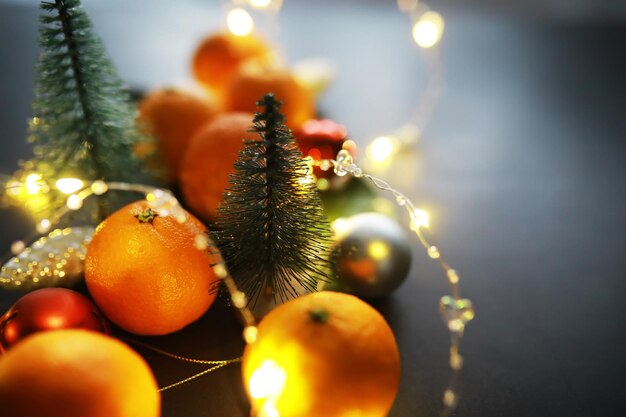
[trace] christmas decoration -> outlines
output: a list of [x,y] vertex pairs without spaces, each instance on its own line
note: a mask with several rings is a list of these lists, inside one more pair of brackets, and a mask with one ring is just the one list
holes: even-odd
[[174,354],[155,347],[151,345],[134,340],[121,338],[129,343],[136,345],[140,347],[160,354],[169,358],[189,363],[210,365],[210,367],[189,377],[166,386],[158,389],[160,392],[175,388],[222,368],[228,365],[241,362],[241,358],[238,358],[226,360],[207,360],[190,358]]
[[214,301],[216,294],[212,289],[217,279],[209,266],[216,261],[207,251],[209,243],[204,227],[198,220],[182,210],[176,213],[151,208],[147,201],[140,201],[124,207],[107,218],[99,227],[88,247],[85,263],[85,278],[87,286],[96,303],[111,321],[129,332],[146,335],[157,335],[166,334],[179,330],[202,316]]
[[204,39],[195,51],[192,61],[193,74],[196,80],[209,87],[222,98],[233,78],[243,64],[250,61],[257,61],[264,62],[270,60],[271,50],[260,38],[252,35],[240,36],[229,33],[218,33]]
[[459,350],[465,327],[475,316],[474,308],[470,300],[461,298],[459,286],[460,277],[457,271],[443,258],[430,229],[428,214],[423,210],[415,207],[412,201],[385,181],[364,172],[354,161],[351,153],[345,148],[352,145],[346,142],[343,149],[339,152],[335,160],[322,160],[314,163],[324,170],[332,168],[336,175],[341,176],[349,175],[355,178],[362,178],[368,180],[378,189],[392,195],[397,205],[405,209],[410,219],[409,226],[416,235],[430,258],[438,262],[448,282],[452,295],[442,297],[440,301],[440,312],[443,320],[450,332],[451,340],[449,352],[449,364],[452,371],[452,376],[443,396],[443,415],[449,415],[457,406],[459,397],[457,387],[464,362]]
[[292,129],[298,129],[305,121],[315,117],[315,104],[311,93],[305,88],[299,85],[291,73],[287,70],[264,67],[259,65],[248,65],[242,67],[229,86],[227,92],[225,104],[227,109],[234,111],[254,112],[257,99],[264,94],[272,92],[276,98],[284,103],[282,111],[285,116],[287,125]]
[[95,305],[84,296],[74,291],[61,288],[47,288],[34,291],[20,298],[0,319],[0,352],[6,351],[26,337],[37,332],[64,329],[83,329],[106,333],[110,332],[109,324]]
[[25,244],[17,241],[14,246],[19,249],[14,257],[4,264],[0,270],[0,288],[9,289],[31,290],[37,288],[57,286],[73,286],[83,279],[83,263],[87,247],[95,228],[88,226],[61,229],[55,229],[46,236],[40,238],[28,247],[24,248]]
[[158,417],[160,413],[160,396],[155,379],[149,367],[139,355],[122,343],[108,336],[85,330],[57,330],[33,335],[11,349],[0,361],[0,400],[3,415],[14,417],[32,417],[36,416],[57,417]]
[[260,323],[256,342],[246,347],[242,362],[243,380],[251,403],[253,415],[290,417],[307,416],[342,417],[348,415],[359,415],[375,417],[387,416],[398,390],[400,378],[400,358],[393,334],[383,317],[374,309],[354,296],[332,292],[318,292],[292,300],[274,309]]
[[[41,3],[40,45],[43,51],[40,56],[36,91],[37,95],[33,105],[35,115],[30,122],[29,140],[35,144],[35,157],[23,165],[7,195],[21,202],[36,194],[40,201],[35,207],[37,216],[45,216],[57,208],[65,199],[64,192],[51,182],[65,178],[123,180],[140,178],[141,164],[133,155],[133,147],[142,139],[137,135],[134,123],[134,111],[113,66],[107,58],[100,40],[93,34],[90,20],[82,8],[79,0],[56,0]],[[107,210],[104,202],[97,205],[96,216],[102,218]],[[21,198],[24,188],[26,195]],[[49,191],[43,195],[39,191]],[[23,184],[21,188],[14,183]]]
[[255,114],[253,131],[259,134],[260,139],[247,142],[235,165],[235,172],[231,177],[231,186],[225,191],[223,204],[219,206],[214,236],[228,266],[239,287],[250,296],[254,307],[260,296],[265,304],[295,297],[307,291],[315,291],[319,281],[328,281],[330,277],[325,270],[330,264],[327,259],[330,231],[324,217],[311,173],[288,129],[284,125],[284,116],[279,112],[280,104],[272,94],[267,94],[257,104],[263,111]]
[[[303,123],[301,127],[293,133],[303,154],[317,160],[333,158],[342,148],[343,142],[346,140],[347,134],[345,127],[329,119],[318,120],[314,118]],[[328,178],[332,176],[332,172],[324,171],[315,166],[314,171],[316,178]]]
[[[70,211],[80,210],[88,196],[110,196],[109,190],[144,193],[146,200],[130,219],[104,221],[100,228],[97,249],[89,254],[95,284],[89,286],[99,304],[106,305],[112,315],[148,324],[148,334],[161,334],[173,316],[192,321],[204,310],[190,301],[171,306],[169,296],[193,288],[196,293],[210,294],[204,283],[222,282],[244,323],[243,336],[247,344],[243,375],[255,416],[316,415],[346,415],[365,408],[372,417],[386,415],[397,390],[399,369],[398,354],[392,333],[378,314],[375,318],[348,295],[307,295],[274,310],[258,329],[249,305],[261,306],[257,313],[282,300],[319,288],[318,280],[325,281],[331,269],[327,259],[328,231],[320,214],[314,179],[289,138],[274,98],[264,97],[265,113],[255,116],[255,135],[241,152],[214,233],[238,283],[233,280],[223,259],[198,223],[183,210],[170,192],[139,184],[115,181],[105,168],[122,167],[112,173],[130,172],[137,182],[133,154],[145,151],[127,119],[112,111],[99,113],[100,105],[113,103],[119,111],[123,106],[106,95],[119,89],[102,81],[97,64],[103,55],[101,45],[93,58],[78,46],[92,35],[72,13],[82,13],[76,0],[58,0],[47,5],[47,11],[58,10],[59,17],[43,18],[45,23],[59,26],[48,30],[45,46],[66,45],[55,52],[59,65],[42,73],[49,79],[64,74],[55,91],[76,89],[75,113],[48,98],[31,123],[54,135],[50,143],[36,150],[36,160],[26,162],[14,180],[7,183],[7,193],[39,213],[38,232],[46,232]],[[10,361],[0,361],[0,401],[16,417],[25,408],[27,415],[58,415],[55,407],[74,404],[64,400],[68,394],[99,405],[94,415],[126,415],[115,408],[120,402],[135,408],[130,416],[158,415],[158,405],[149,394],[133,392],[134,374],[125,370],[120,390],[104,390],[89,379],[104,362],[67,347],[45,351],[51,340]],[[355,154],[348,140],[334,158],[320,153],[320,161],[308,161],[322,172],[331,169],[336,176],[358,178],[343,184],[371,183],[380,190],[391,193],[398,205],[408,210],[410,225],[431,258],[439,263],[449,283],[451,294],[440,299],[440,313],[451,334],[450,363],[454,376],[444,394],[444,415],[449,415],[458,403],[456,383],[464,362],[458,351],[466,324],[475,316],[472,302],[460,297],[458,273],[443,259],[428,225],[428,215],[387,183],[365,172],[351,160]],[[225,102],[232,108],[252,106],[248,96],[271,90],[285,100],[289,126],[296,128],[313,115],[315,105],[310,89],[299,84],[292,73],[274,69],[262,58],[243,59],[227,70],[229,81],[204,80],[207,85],[223,93]],[[415,21],[413,37],[423,49],[438,44],[444,26],[430,15]],[[66,370],[46,368],[57,357],[67,358],[74,354],[86,360],[78,366],[89,370],[89,376],[68,371],[72,384],[63,380],[51,389],[53,376]],[[255,23],[241,4],[228,12],[228,28],[233,34],[248,36]],[[42,156],[57,157],[74,144],[62,135],[72,130],[81,141],[68,158],[76,164],[64,164],[64,170],[50,171]],[[397,149],[396,136],[375,141],[368,154],[389,159]],[[81,348],[81,342],[62,330],[29,337],[5,355],[12,358],[30,342],[50,333]],[[182,360],[213,365],[205,371],[160,389],[173,388],[235,361],[200,361],[167,354]],[[25,391],[53,397],[56,402],[31,411]],[[43,375],[4,391],[8,382],[20,381],[23,368],[40,369]],[[100,140],[117,127],[132,133],[118,142]],[[122,380],[112,374],[104,360],[108,387]],[[50,115],[80,118],[76,124],[68,117],[54,127]],[[174,233],[160,233],[166,217]],[[416,142],[422,124],[410,123]],[[187,283],[188,276],[200,276],[203,284]],[[107,103],[90,106],[94,94]],[[213,158],[224,161],[221,148],[217,148]],[[437,94],[430,81],[426,98]],[[103,203],[96,213],[101,219],[107,208]],[[104,285],[113,282],[117,278],[110,295]],[[424,119],[432,107],[418,110]],[[328,303],[308,302],[328,297]],[[37,363],[36,355],[43,356],[44,364]],[[133,400],[122,400],[122,395],[133,395]],[[180,231],[174,223],[191,228]],[[128,220],[136,232],[129,234]],[[81,392],[73,391],[77,380]],[[63,199],[66,207],[56,210]],[[201,265],[211,272],[200,273]],[[374,328],[373,340],[366,340]],[[71,415],[83,416],[81,409]],[[184,282],[170,277],[186,277]],[[76,166],[84,170],[67,171]],[[411,8],[411,16],[420,16]],[[90,350],[99,351],[95,343]]]
[[259,136],[253,132],[249,132],[250,123],[253,117],[252,113],[228,112],[219,115],[210,123],[198,131],[191,140],[183,161],[180,178],[180,187],[186,203],[191,210],[203,219],[208,220],[215,219],[218,205],[222,201],[224,190],[229,186],[229,177],[234,171],[233,165],[237,159],[238,152],[243,148],[245,140],[253,140]]
[[393,220],[383,215],[375,213],[364,213],[345,219],[339,219],[334,222],[336,244],[335,249],[337,276],[348,292],[363,298],[373,298],[387,296],[396,289],[405,279],[409,271],[411,263],[411,253],[408,241],[401,227]]
[[178,178],[183,157],[193,134],[201,127],[215,117],[218,111],[217,104],[211,100],[208,94],[188,91],[178,88],[166,88],[153,91],[141,100],[139,107],[139,115],[148,132],[157,139],[160,155],[167,163],[168,175],[171,180]]

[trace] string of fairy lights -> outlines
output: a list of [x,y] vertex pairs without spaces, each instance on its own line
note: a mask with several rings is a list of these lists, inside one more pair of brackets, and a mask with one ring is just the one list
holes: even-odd
[[[444,31],[445,23],[442,15],[418,0],[397,0],[397,8],[408,17],[411,25],[411,36],[417,46],[423,61],[426,72],[426,83],[422,92],[419,96],[417,102],[406,123],[389,132],[371,139],[365,148],[368,161],[379,167],[389,161],[394,155],[413,148],[419,140],[430,119],[445,85],[444,72],[439,47]],[[255,15],[259,20],[268,16],[272,23],[268,30],[277,31],[278,23],[276,17],[283,4],[283,0],[231,0],[226,2],[225,8],[226,12],[225,19],[227,30],[237,36],[247,36],[253,33],[256,27]]]
[[[311,165],[316,165],[325,171],[332,169],[337,176],[350,176],[366,180],[379,190],[390,195],[399,207],[405,209],[408,216],[408,227],[417,237],[429,258],[438,263],[449,286],[450,294],[442,297],[439,302],[440,314],[450,333],[449,364],[453,374],[443,394],[443,416],[451,415],[459,401],[458,387],[463,363],[460,347],[466,324],[474,318],[474,310],[471,300],[460,297],[460,274],[445,259],[430,228],[428,213],[414,205],[412,201],[384,180],[365,172],[352,158],[357,145],[349,140],[334,159],[309,160]],[[415,145],[428,121],[443,87],[443,73],[438,46],[445,25],[441,15],[415,0],[397,0],[397,7],[411,19],[411,36],[424,53],[428,76],[426,88],[419,101],[411,120],[392,133],[375,138],[367,144],[365,153],[369,162],[380,163],[390,160],[394,155]],[[46,181],[39,173],[27,171],[21,179],[7,179],[5,188],[8,195],[21,202],[32,204],[33,210],[48,200],[41,197],[53,189],[67,195],[66,204],[51,216],[38,220],[35,228],[39,234],[46,234],[70,212],[80,210],[88,197],[102,195],[110,191],[121,191],[139,193],[148,201],[149,206],[164,216],[171,215],[181,223],[185,223],[187,214],[171,192],[148,185],[98,181],[89,182],[76,178],[62,178],[55,181]],[[228,292],[232,305],[239,311],[243,324],[242,336],[247,344],[255,343],[257,336],[257,322],[248,305],[248,297],[237,286],[214,243],[203,233],[195,237],[196,250],[211,251],[217,261],[212,267],[215,274],[223,283]],[[254,31],[255,21],[250,12],[259,11],[275,16],[282,6],[282,0],[230,0],[227,7],[226,22],[229,31],[235,35],[246,36]],[[253,412],[256,417],[281,417],[273,402],[284,386],[284,381],[275,377],[280,370],[259,368],[252,375],[249,382],[264,387],[264,392],[269,393],[263,406]],[[186,383],[229,364],[241,360],[211,361],[192,359],[157,350],[151,346],[143,346],[172,358],[189,362],[208,364],[210,368],[160,389],[167,390]],[[18,241],[10,247],[15,257],[27,249],[24,242]]]
[[[440,313],[450,332],[451,340],[449,362],[453,375],[443,397],[444,409],[442,415],[449,415],[455,408],[458,402],[458,382],[463,363],[463,359],[459,352],[460,344],[466,324],[474,318],[474,310],[471,300],[461,298],[459,286],[460,276],[443,257],[429,226],[428,214],[415,206],[411,200],[383,180],[364,172],[353,160],[352,155],[347,149],[354,149],[356,145],[349,140],[335,158],[318,161],[308,158],[309,164],[318,166],[323,170],[333,169],[334,173],[340,177],[348,175],[369,180],[377,189],[391,194],[398,206],[405,209],[409,218],[409,227],[416,235],[430,258],[438,262],[442,269],[450,287],[451,295],[442,297],[439,303]],[[99,196],[111,191],[122,191],[142,194],[151,208],[163,216],[171,216],[181,223],[187,222],[187,214],[178,201],[169,191],[146,185],[117,182],[105,182],[100,180],[88,183],[76,178],[64,178],[55,182],[56,188],[67,195],[66,205],[55,213],[53,217],[40,220],[37,227],[39,233],[46,233],[68,213],[82,209],[84,200],[92,196]],[[209,250],[215,257],[216,262],[212,267],[215,274],[224,284],[229,294],[233,306],[238,309],[244,325],[242,336],[247,344],[255,343],[257,336],[256,319],[249,308],[246,294],[239,290],[217,248],[205,234],[199,234],[195,236],[194,246],[198,250]],[[165,390],[181,385],[238,360],[218,361],[195,360],[159,351],[168,356],[189,362],[212,364],[211,368],[160,389]],[[271,390],[272,384],[276,384],[275,370],[260,369],[251,376],[257,386],[261,380],[266,392],[273,392],[273,399],[279,390]],[[273,407],[274,401],[268,397],[268,402],[258,412],[257,417],[271,417],[280,416],[279,412]],[[18,256],[25,246],[24,242],[15,242],[12,246]],[[45,191],[50,186],[39,188]]]

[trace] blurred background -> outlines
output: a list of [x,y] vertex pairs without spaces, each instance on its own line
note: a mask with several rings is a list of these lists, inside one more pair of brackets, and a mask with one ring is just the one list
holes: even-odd
[[[478,316],[468,327],[463,349],[467,364],[458,416],[625,416],[626,329],[622,320],[626,282],[626,1],[594,0],[507,1],[485,0],[430,1],[427,6],[444,16],[445,28],[436,57],[443,82],[432,112],[415,146],[395,156],[387,167],[371,167],[429,211],[431,224],[447,257],[461,274],[463,294],[474,301]],[[427,86],[432,52],[418,48],[411,36],[411,19],[399,10],[396,1],[340,0],[285,0],[279,15],[258,22],[267,37],[281,46],[288,62],[324,57],[334,64],[335,79],[318,103],[323,114],[345,125],[351,137],[363,148],[373,139],[397,128],[411,119]],[[224,26],[224,3],[198,0],[161,1],[84,0],[84,4],[122,77],[132,89],[140,91],[190,78],[190,58],[202,37]],[[447,333],[436,312],[438,298],[448,290],[439,272],[416,244],[411,275],[402,288],[379,306],[396,332],[404,364],[402,388],[391,417],[436,415],[448,373],[446,365]],[[9,174],[32,153],[24,141],[33,93],[37,47],[37,1],[0,0],[0,173]],[[0,252],[34,229],[23,213],[3,208],[0,212]],[[185,393],[175,392],[165,407],[172,415],[190,402]],[[212,415],[220,406],[203,406],[184,415]],[[2,311],[11,305],[7,297],[0,306]]]

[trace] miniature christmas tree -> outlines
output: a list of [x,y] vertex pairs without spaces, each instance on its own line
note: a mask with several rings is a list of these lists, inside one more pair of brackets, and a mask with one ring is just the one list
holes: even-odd
[[[33,208],[38,217],[46,216],[64,201],[64,196],[53,186],[58,179],[70,177],[85,180],[131,181],[136,183],[142,167],[140,162],[133,154],[134,147],[142,138],[135,127],[135,110],[114,67],[108,58],[101,42],[93,32],[91,23],[79,0],[56,0],[41,3],[40,45],[42,50],[39,60],[35,99],[33,103],[34,116],[29,125],[29,141],[35,145],[34,158],[24,163],[15,176],[18,181],[30,178],[32,188],[27,191],[37,190],[39,185],[47,192],[45,204]],[[100,201],[97,208],[98,219],[103,217],[104,201]],[[7,194],[19,195],[15,188],[8,187]]]
[[251,131],[258,133],[261,139],[247,142],[234,166],[236,172],[230,177],[231,187],[225,191],[223,203],[219,207],[214,236],[218,246],[239,288],[247,294],[254,306],[259,297],[270,298],[277,302],[296,297],[306,291],[317,291],[318,281],[329,281],[329,260],[330,229],[323,213],[316,186],[307,163],[303,158],[290,131],[284,124],[285,118],[279,111],[281,104],[272,94],[266,94],[257,104],[263,110],[255,115]]

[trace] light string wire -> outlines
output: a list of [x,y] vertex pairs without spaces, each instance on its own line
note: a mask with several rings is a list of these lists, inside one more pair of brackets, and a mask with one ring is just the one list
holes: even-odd
[[[448,417],[457,406],[459,397],[458,390],[463,359],[459,352],[460,344],[466,324],[474,318],[474,310],[471,300],[461,298],[459,284],[460,276],[442,256],[434,235],[430,230],[428,224],[411,200],[384,180],[366,173],[354,162],[351,153],[346,149],[342,149],[334,160],[328,159],[315,161],[311,157],[307,158],[310,165],[318,165],[324,172],[332,168],[336,175],[340,177],[347,175],[368,180],[378,189],[392,195],[397,205],[405,209],[409,218],[409,228],[414,232],[430,258],[437,261],[444,273],[450,288],[451,295],[440,297],[439,308],[441,315],[450,332],[449,364],[452,370],[452,375],[443,395],[444,408],[441,415]],[[95,195],[101,195],[111,190],[131,192],[143,194],[150,207],[158,211],[162,216],[171,215],[181,224],[187,220],[187,214],[170,191],[147,185],[117,182],[97,181],[84,183],[83,188],[67,197],[66,206],[60,209],[49,219],[41,219],[37,225],[37,232],[46,233],[69,212],[81,209],[83,200]],[[248,306],[248,299],[245,293],[240,290],[231,276],[217,247],[205,234],[197,234],[195,238],[195,247],[199,250],[209,250],[215,260],[211,266],[216,276],[226,287],[233,305],[238,309],[244,328],[242,335],[246,343],[251,344],[256,341],[258,331],[255,318]],[[192,376],[162,388],[162,391],[176,387],[200,377],[229,364],[240,360],[240,358],[226,361],[206,361],[187,358],[166,352],[148,345],[143,346],[175,359],[193,363],[212,364],[212,367]],[[350,148],[353,144],[346,144],[344,148]]]
[[[462,298],[459,286],[460,277],[457,271],[451,267],[442,255],[434,235],[430,229],[428,223],[424,218],[421,210],[416,208],[412,201],[384,180],[366,173],[354,162],[352,156],[348,150],[342,149],[338,154],[335,160],[314,160],[309,157],[309,163],[316,166],[325,171],[332,169],[337,176],[351,175],[356,178],[364,178],[371,182],[377,189],[392,194],[398,206],[405,209],[409,218],[409,227],[416,235],[420,243],[426,250],[427,255],[438,263],[444,274],[450,289],[451,295],[441,297],[439,304],[440,314],[450,333],[449,364],[452,374],[443,394],[443,409],[440,416],[448,416],[456,409],[459,399],[460,376],[463,365],[463,358],[459,352],[461,342],[466,324],[474,318],[475,313],[471,300]],[[345,146],[349,148],[354,145],[350,144]]]
[[156,391],[161,392],[177,387],[228,365],[241,362],[241,357],[227,360],[221,360],[217,361],[213,360],[205,360],[190,358],[174,354],[148,344],[129,338],[121,337],[120,339],[130,344],[133,344],[160,354],[167,357],[181,361],[197,364],[207,364],[212,366],[187,378],[160,388]]
[[[112,190],[138,193],[143,194],[149,206],[163,216],[171,215],[182,225],[187,219],[187,214],[171,192],[148,185],[119,182],[106,182],[98,180],[90,183],[83,182],[83,188],[69,195],[66,200],[66,205],[55,212],[50,219],[46,218],[40,220],[37,224],[37,232],[42,233],[47,232],[65,216],[72,211],[81,210],[84,200],[92,196],[98,196]],[[197,234],[195,238],[195,247],[199,250],[209,250],[213,256],[214,262],[211,266],[217,278],[223,282],[229,292],[232,304],[238,309],[244,325],[243,337],[247,344],[255,343],[257,334],[256,321],[253,314],[247,307],[248,303],[246,295],[239,289],[231,276],[217,247],[211,242],[205,234]],[[240,362],[241,358],[219,361],[212,361],[189,358],[170,353],[142,342],[129,339],[123,339],[132,343],[151,350],[171,358],[192,363],[213,365],[211,367],[189,377],[158,389],[159,393],[179,386],[233,363]]]

